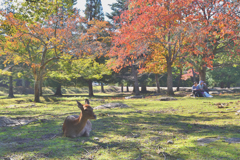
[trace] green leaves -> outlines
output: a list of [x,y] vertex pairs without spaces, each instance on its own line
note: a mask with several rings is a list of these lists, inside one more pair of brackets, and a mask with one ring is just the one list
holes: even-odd
[[74,61],[73,60],[72,66],[75,73],[75,76],[84,78],[85,79],[100,79],[104,76],[102,75],[109,75],[111,74],[111,70],[107,68],[108,67],[104,64],[101,64],[97,62],[93,59],[89,58],[85,59],[81,59]]
[[19,19],[28,21],[30,23],[38,22],[42,22],[46,19],[53,15],[57,15],[58,12],[64,9],[64,12],[71,14],[73,13],[73,6],[76,2],[76,0],[59,0],[55,1],[43,0],[36,0],[32,1],[24,1],[16,3],[13,3],[12,7],[15,11],[15,17]]

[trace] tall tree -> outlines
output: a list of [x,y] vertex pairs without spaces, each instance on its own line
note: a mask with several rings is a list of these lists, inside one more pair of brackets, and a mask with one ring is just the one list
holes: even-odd
[[[110,29],[109,24],[106,24],[105,20],[104,22],[104,15],[101,0],[87,0],[86,3],[85,16],[88,21],[87,30],[87,34],[85,35],[89,38],[85,41],[89,44],[88,48],[89,46],[88,50],[91,50],[91,55],[95,55],[101,52],[101,56],[100,54],[99,57],[103,56],[103,50],[107,51],[107,49],[102,48],[102,49],[98,47],[97,50],[93,51],[95,50],[91,48],[96,48],[97,43],[99,45],[105,44],[104,45],[109,48],[110,44],[109,38],[109,34],[106,29]],[[93,96],[93,92],[92,81],[93,80],[88,78],[89,94],[89,96]],[[95,57],[95,61],[97,62]],[[102,27],[101,25],[102,23]]]
[[[128,62],[131,63],[140,59],[141,58],[143,60],[138,62],[139,66],[144,67],[144,62],[149,55],[154,54],[158,54],[164,58],[158,60],[165,62],[164,65],[168,74],[167,86],[169,95],[173,95],[173,88],[172,67],[173,63],[177,60],[177,57],[181,55],[184,41],[186,34],[186,10],[190,8],[191,1],[171,1],[159,0],[155,1],[137,0],[129,0],[129,10],[125,11],[121,17],[121,28],[116,35],[113,40],[114,45],[111,51],[111,56],[117,56],[114,69],[120,68],[125,66]],[[157,52],[150,50],[152,45],[157,45],[163,48]],[[130,57],[131,61],[122,61],[126,57]]]
[[90,21],[94,19],[100,20],[104,20],[104,16],[103,9],[102,5],[101,0],[86,0],[86,2],[85,17],[86,17],[88,21]]
[[[30,66],[31,66],[35,81],[34,88],[35,102],[39,102],[39,91],[40,79],[42,78],[45,68],[50,67],[56,63],[58,59],[64,59],[65,55],[71,54],[80,55],[83,53],[78,38],[77,40],[75,35],[82,35],[82,30],[79,29],[81,22],[85,20],[79,16],[77,11],[75,15],[65,14],[64,19],[60,9],[57,15],[52,15],[49,19],[44,21],[44,23],[38,22],[30,22],[23,20],[18,19],[11,13],[7,14],[1,13],[6,18],[1,20],[1,26],[3,29],[9,27],[11,28],[7,34],[6,32],[6,42],[4,48],[6,52],[9,55],[7,61],[12,61],[16,64],[21,63],[21,62]],[[64,24],[64,27],[59,27],[59,24]],[[11,60],[10,56],[15,57]]]
[[110,6],[112,11],[111,13],[107,13],[106,16],[113,22],[114,22],[115,25],[119,25],[120,21],[120,18],[119,18],[123,11],[127,10],[128,8],[128,0],[117,0],[116,3],[110,4],[108,5]]
[[[192,15],[191,23],[192,27],[188,31],[192,34],[188,36],[188,44],[189,48],[187,51],[193,53],[189,59],[192,64],[197,70],[199,72],[200,80],[206,80],[206,73],[207,67],[212,67],[213,63],[212,61],[216,56],[221,57],[225,55],[232,56],[237,55],[233,51],[234,46],[240,46],[236,42],[238,41],[239,33],[239,19],[240,21],[239,12],[239,2],[237,1],[221,0],[223,1],[215,0],[208,1],[193,1],[192,7],[196,14]],[[197,61],[199,63],[194,63]]]

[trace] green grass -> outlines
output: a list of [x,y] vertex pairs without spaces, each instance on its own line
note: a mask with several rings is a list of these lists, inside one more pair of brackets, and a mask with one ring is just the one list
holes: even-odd
[[[24,117],[33,117],[39,120],[25,126],[5,127],[0,128],[0,159],[11,157],[17,159],[93,159],[103,160],[110,159],[112,160],[129,159],[131,160],[139,158],[144,159],[197,159],[207,160],[224,159],[238,159],[240,156],[240,143],[229,143],[225,142],[225,138],[240,138],[240,124],[239,115],[234,114],[240,109],[240,93],[230,94],[225,94],[211,98],[202,98],[176,97],[178,101],[161,101],[155,100],[161,96],[148,96],[143,99],[124,99],[124,95],[120,95],[112,93],[104,94],[97,93],[92,99],[104,99],[105,103],[112,102],[120,102],[129,105],[131,108],[122,108],[93,110],[97,116],[97,120],[92,120],[93,129],[89,137],[67,138],[61,135],[61,127],[66,116],[80,113],[75,100],[78,100],[83,103],[85,98],[88,98],[87,94],[82,93],[61,97],[47,96],[41,97],[41,102],[34,105],[32,95],[24,96],[16,95],[16,98],[9,99],[5,96],[0,96],[0,117],[4,116],[9,118]],[[208,144],[200,145],[196,142],[200,138],[219,138],[219,139]],[[104,103],[102,101],[90,101],[92,108]],[[217,103],[226,103],[229,105],[224,108],[218,108]],[[167,144],[167,140],[172,140],[174,144]],[[15,107],[8,107],[14,103]]]

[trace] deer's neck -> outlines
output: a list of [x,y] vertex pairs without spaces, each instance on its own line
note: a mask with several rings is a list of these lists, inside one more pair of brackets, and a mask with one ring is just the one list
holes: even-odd
[[77,132],[80,133],[85,126],[87,122],[88,118],[83,115],[82,112],[81,112],[78,119],[76,120],[76,124]]

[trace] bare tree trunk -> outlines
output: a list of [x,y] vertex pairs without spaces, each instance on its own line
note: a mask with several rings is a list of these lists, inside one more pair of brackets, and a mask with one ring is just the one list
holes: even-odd
[[134,87],[135,91],[135,95],[139,95],[139,87],[138,83],[137,70],[136,71],[133,65],[132,66],[132,71],[134,78],[134,83],[135,89]]
[[[9,77],[9,93],[8,97],[10,98],[14,98],[13,91],[13,78],[11,74]],[[10,73],[12,71],[12,67],[10,67],[9,69]]]
[[123,83],[121,83],[121,92],[123,92]]
[[39,95],[42,96],[42,90],[43,80],[41,75],[40,79],[39,90]]
[[95,96],[93,94],[93,91],[92,80],[88,80],[89,93],[89,97]]
[[141,87],[141,91],[142,93],[146,93],[147,92],[147,88],[145,84],[142,84]]
[[56,91],[54,95],[58,96],[62,96],[61,89],[61,84],[59,83],[57,87]]
[[22,76],[22,94],[26,94],[26,87],[25,80]]
[[39,87],[40,79],[39,81],[38,77],[35,78],[34,87],[34,102],[40,102],[40,96],[39,91]]
[[157,93],[160,93],[160,85],[159,81],[158,76],[159,75],[155,74],[155,78],[157,90]]
[[206,70],[207,68],[206,67],[202,67],[202,69],[199,69],[199,82],[201,80],[205,82],[206,80]]
[[225,83],[224,82],[220,82],[220,88],[224,88]]
[[182,68],[180,68],[180,73],[178,78],[177,91],[181,90],[180,89],[181,82],[182,72]]
[[171,64],[168,63],[167,66],[168,64],[167,69],[167,75],[168,73],[167,80],[167,94],[170,95],[174,95],[173,88],[172,72],[172,68]]
[[129,87],[127,82],[126,90],[127,89],[126,91],[129,92]]
[[102,82],[101,83],[101,92],[104,93],[105,93],[104,86]]
[[230,89],[230,82],[227,82],[227,88]]
[[193,67],[192,68],[193,78],[193,82],[196,82],[196,78],[195,73]]

